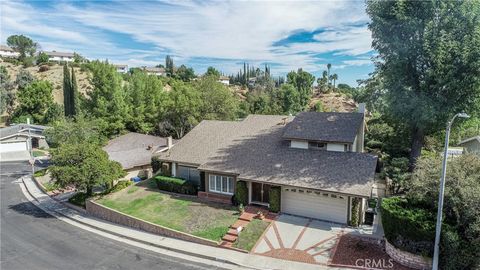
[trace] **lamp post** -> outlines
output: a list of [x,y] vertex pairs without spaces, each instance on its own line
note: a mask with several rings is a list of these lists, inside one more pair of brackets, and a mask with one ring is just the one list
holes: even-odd
[[438,270],[439,254],[439,246],[441,230],[442,220],[442,216],[444,196],[445,181],[447,165],[449,139],[451,127],[453,122],[457,117],[464,118],[469,118],[470,116],[465,113],[457,113],[447,124],[444,151],[442,167],[442,172],[440,182],[440,190],[439,194],[437,215],[436,230],[435,242],[434,249],[434,253],[432,269],[434,270]]

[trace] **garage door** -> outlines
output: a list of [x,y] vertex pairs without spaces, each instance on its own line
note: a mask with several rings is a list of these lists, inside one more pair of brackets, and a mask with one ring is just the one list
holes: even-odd
[[16,142],[12,143],[4,143],[0,144],[0,152],[4,152],[23,151],[27,151],[27,142]]
[[347,197],[336,194],[322,192],[304,189],[292,188],[282,188],[281,205],[281,211],[284,213],[307,217],[340,223],[347,223]]

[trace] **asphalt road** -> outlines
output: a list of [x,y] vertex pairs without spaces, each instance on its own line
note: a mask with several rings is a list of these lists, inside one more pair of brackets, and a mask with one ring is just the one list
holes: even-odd
[[219,269],[209,265],[205,265],[173,257],[166,256],[122,243],[88,232],[59,220],[42,211],[27,200],[24,196],[19,186],[15,181],[30,170],[30,166],[25,163],[1,163],[0,168],[0,200],[1,204],[0,247],[1,251],[0,264],[0,269],[5,270],[78,269],[170,269],[174,270],[181,269]]

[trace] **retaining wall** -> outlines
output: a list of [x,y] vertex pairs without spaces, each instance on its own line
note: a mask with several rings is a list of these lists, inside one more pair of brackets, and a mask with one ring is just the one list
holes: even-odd
[[385,239],[385,248],[386,252],[392,259],[401,264],[408,267],[416,269],[432,269],[432,258],[425,257],[400,250],[392,245]]

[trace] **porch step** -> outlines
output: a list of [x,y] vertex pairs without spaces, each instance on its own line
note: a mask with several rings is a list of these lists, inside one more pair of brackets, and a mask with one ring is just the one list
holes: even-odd
[[237,238],[238,237],[233,235],[227,234],[226,235],[222,237],[222,240],[232,243],[236,241]]
[[244,212],[239,218],[241,220],[243,220],[249,222],[253,220],[253,219],[256,215],[256,214]]
[[230,248],[234,245],[233,244],[232,242],[222,241],[220,245],[221,246],[226,248]]
[[230,228],[227,233],[229,235],[238,236],[238,232],[237,229]]
[[240,219],[238,220],[232,225],[231,226],[232,229],[238,229],[240,227],[244,227],[250,222],[243,220]]

